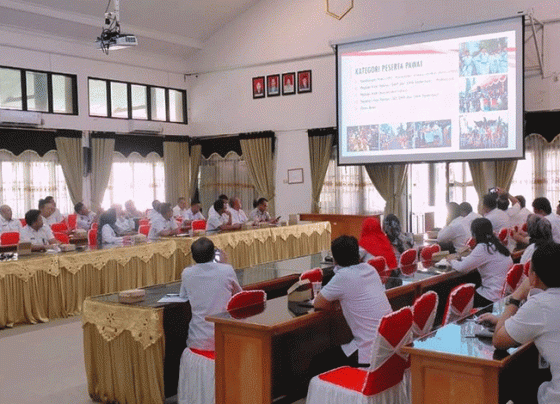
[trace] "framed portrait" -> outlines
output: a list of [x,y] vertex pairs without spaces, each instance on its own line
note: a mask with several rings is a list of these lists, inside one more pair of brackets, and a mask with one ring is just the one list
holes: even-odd
[[312,74],[311,70],[305,70],[303,71],[298,71],[298,93],[307,93],[312,91]]
[[252,80],[252,85],[253,97],[254,99],[259,98],[264,98],[265,96],[265,80],[264,76],[260,76],[258,77],[253,77]]
[[304,182],[303,175],[303,169],[301,168],[298,168],[294,169],[288,169],[288,184],[300,184]]
[[292,73],[286,73],[282,74],[282,95],[290,95],[295,94],[295,87],[296,89],[295,82],[295,72],[290,72]]
[[275,96],[279,96],[280,94],[280,77],[279,73],[274,75],[268,75],[267,78],[267,96],[270,97]]

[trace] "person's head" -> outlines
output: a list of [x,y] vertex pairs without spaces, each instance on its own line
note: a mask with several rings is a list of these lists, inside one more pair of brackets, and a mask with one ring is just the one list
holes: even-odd
[[220,215],[224,213],[225,209],[225,205],[223,200],[221,199],[219,199],[215,201],[213,205],[214,206],[214,210]]
[[466,202],[462,202],[459,206],[459,212],[461,216],[465,217],[469,215],[473,210],[473,209],[470,203]]
[[161,203],[159,200],[154,200],[152,203],[152,207],[154,210],[159,212],[159,207]]
[[159,211],[162,216],[167,220],[171,219],[173,216],[173,209],[170,203],[161,203],[159,206]]
[[205,263],[209,262],[213,260],[215,255],[215,247],[213,242],[209,239],[205,237],[199,237],[191,246],[191,251],[193,259],[196,263]]
[[41,199],[40,201],[39,199],[38,207],[40,211],[42,216],[46,218],[50,216],[55,211],[55,207],[52,202],[50,202],[45,199]]
[[476,239],[477,243],[488,243],[489,239],[493,236],[493,230],[492,223],[488,219],[484,218],[476,218],[471,224],[471,230],[472,236]]
[[53,196],[47,196],[46,198],[45,196],[45,201],[47,201],[47,203],[52,203],[52,204],[56,209],[56,203]]
[[242,208],[241,202],[240,198],[236,197],[235,197],[231,199],[231,205],[234,210],[238,210]]
[[447,223],[451,222],[453,220],[459,216],[460,216],[459,206],[460,205],[455,202],[449,202],[447,205],[447,210],[448,214],[447,219]]
[[178,207],[181,209],[186,209],[187,205],[187,203],[186,198],[182,197],[179,197],[177,203]]
[[116,222],[117,218],[117,214],[115,209],[114,208],[110,208],[101,215],[99,219],[99,229],[102,229],[103,225],[108,224],[112,226],[114,226]]
[[497,208],[501,210],[505,211],[508,209],[509,205],[509,198],[505,195],[500,195],[497,200]]
[[560,271],[558,271],[557,266],[558,262],[560,262],[560,245],[553,242],[549,242],[541,245],[536,249],[532,256],[531,263],[531,268],[529,272],[529,280],[534,287],[537,282],[535,276],[543,283],[546,288],[555,288],[560,287]]
[[32,228],[37,231],[43,226],[43,222],[42,220],[41,213],[39,210],[31,209],[25,215],[25,220],[28,226]]
[[485,213],[486,212],[487,213],[493,210],[497,207],[497,194],[493,193],[489,193],[484,196],[483,199],[482,207]]
[[521,208],[525,208],[526,204],[526,200],[524,196],[520,195],[515,196],[515,197],[518,201],[520,205]]
[[3,205],[1,206],[0,207],[0,214],[4,219],[9,221],[12,220],[12,212],[11,208],[7,205]]
[[74,209],[77,214],[86,215],[90,212],[89,211],[85,205],[81,202],[78,202],[74,207]]
[[229,201],[229,199],[227,195],[223,194],[222,194],[218,196],[218,200],[219,199],[223,201],[227,204]]
[[268,201],[266,198],[262,197],[258,199],[257,204],[257,209],[262,212],[264,212],[267,210],[268,206]]
[[335,263],[340,266],[345,267],[359,264],[360,261],[358,241],[355,237],[346,235],[342,235],[334,240],[331,244],[331,250]]
[[527,219],[527,232],[530,238],[531,243],[537,242],[548,241],[552,241],[552,230],[551,223],[547,219],[535,214],[530,214]]
[[200,203],[198,200],[194,199],[191,202],[190,208],[191,210],[194,214],[198,213],[201,209]]
[[551,214],[552,210],[550,202],[546,197],[538,197],[533,201],[532,205],[534,213],[537,214],[544,216]]
[[398,237],[401,232],[401,225],[399,220],[397,216],[393,214],[389,214],[384,217],[383,222],[383,230],[387,235],[391,241],[395,238]]
[[125,210],[129,212],[135,212],[136,210],[134,202],[135,201],[129,200],[125,202],[124,207],[125,205]]

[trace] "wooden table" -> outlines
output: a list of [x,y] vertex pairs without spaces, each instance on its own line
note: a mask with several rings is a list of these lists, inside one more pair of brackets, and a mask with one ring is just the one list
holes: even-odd
[[314,222],[323,221],[327,221],[331,223],[332,233],[331,235],[333,240],[342,235],[350,235],[360,239],[363,221],[369,217],[376,217],[380,220],[380,215],[351,215],[329,214],[300,213],[299,217],[301,221],[310,221]]

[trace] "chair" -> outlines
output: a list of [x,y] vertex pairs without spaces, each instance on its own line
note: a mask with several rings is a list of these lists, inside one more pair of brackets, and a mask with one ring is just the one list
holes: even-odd
[[77,226],[77,214],[69,214],[67,218],[68,228],[71,230],[75,230]]
[[22,219],[19,219],[21,224],[22,224],[22,227],[25,227],[26,225],[27,224],[25,219],[24,218],[20,218]]
[[507,272],[506,278],[502,292],[502,298],[512,293],[519,285],[522,281],[524,274],[524,264],[514,264]]
[[266,302],[266,294],[263,290],[257,289],[252,290],[244,290],[232,296],[227,305],[227,310],[232,317],[238,319],[246,318],[260,313],[264,310]]
[[92,223],[91,228],[92,229],[96,229],[97,231],[98,227],[98,224],[99,223],[96,222]]
[[410,401],[406,383],[404,379],[406,371],[410,364],[408,356],[401,351],[401,347],[412,341],[412,327],[413,315],[410,307],[405,307],[383,317],[378,328],[378,334],[374,342],[372,361],[369,368],[356,368],[345,366],[314,376],[310,383],[306,403],[310,404],[361,403],[359,404],[405,403]]
[[437,312],[439,297],[437,293],[433,291],[428,291],[422,295],[415,301],[412,309],[413,313],[413,318],[412,329],[414,337],[422,337],[429,333],[433,326]]
[[59,241],[64,244],[69,244],[70,240],[68,235],[64,233],[60,232],[53,232],[54,237]]
[[96,246],[97,244],[97,234],[98,230],[93,228],[88,231],[88,244],[91,246]]
[[51,230],[54,232],[68,233],[68,227],[66,223],[62,222],[58,223],[56,223],[51,225]]
[[402,253],[399,259],[399,265],[401,273],[408,276],[413,275],[417,268],[417,253],[416,249],[408,249]]
[[14,245],[19,243],[20,237],[20,233],[18,232],[5,232],[0,235],[0,245]]
[[437,244],[432,244],[434,245],[427,246],[423,248],[420,254],[422,265],[426,268],[431,267],[433,264],[432,258],[433,254],[441,251],[441,247]]
[[522,231],[527,232],[528,226],[526,221],[525,224],[524,222],[521,228]]
[[524,269],[523,271],[524,275],[528,277],[529,275],[529,271],[531,267],[531,260],[528,260],[524,265]]
[[375,268],[377,271],[383,284],[385,284],[387,281],[390,275],[390,271],[387,267],[386,258],[382,256],[378,256],[368,261],[368,264]]
[[323,278],[323,272],[320,268],[316,268],[304,272],[301,274],[299,279],[300,281],[306,279],[308,279],[311,283],[316,282],[322,282]]
[[139,222],[139,226],[148,225],[150,224],[150,220],[145,218],[144,219],[140,219]]
[[138,233],[143,234],[147,237],[149,233],[151,225],[140,225],[138,229]]
[[498,238],[502,244],[504,244],[506,247],[508,243],[508,237],[509,233],[508,228],[503,228],[499,231],[498,236]]
[[205,230],[206,228],[206,220],[196,220],[192,222],[191,226],[193,231],[196,230]]
[[474,304],[475,285],[471,283],[467,283],[458,286],[451,290],[446,305],[442,325],[446,325],[470,314],[473,308]]
[[[177,399],[178,404],[207,404],[215,402],[215,351],[209,351],[186,347],[181,357]],[[240,314],[246,308],[263,305],[266,300],[266,293],[262,290],[249,290],[240,292],[232,296],[228,302],[227,309],[230,313],[236,313]]]
[[468,246],[471,250],[474,249],[477,243],[476,244],[476,239],[471,237],[468,241],[467,240],[466,246]]

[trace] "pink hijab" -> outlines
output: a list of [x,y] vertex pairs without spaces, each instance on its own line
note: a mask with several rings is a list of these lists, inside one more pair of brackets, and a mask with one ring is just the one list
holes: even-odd
[[398,266],[391,242],[382,230],[379,220],[375,217],[370,217],[363,222],[362,231],[359,243],[359,245],[372,255],[385,257],[387,264],[390,269],[394,269]]

